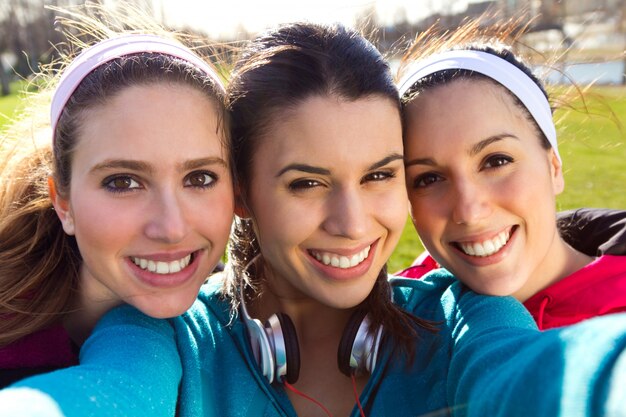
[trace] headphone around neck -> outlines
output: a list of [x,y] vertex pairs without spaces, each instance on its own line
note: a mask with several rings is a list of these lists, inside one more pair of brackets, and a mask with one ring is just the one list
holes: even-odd
[[[300,365],[300,355],[297,334],[292,320],[284,313],[273,314],[263,326],[261,321],[250,316],[245,305],[243,288],[240,293],[242,318],[244,322],[255,359],[263,374],[270,383],[276,381],[294,384],[299,377]],[[373,331],[369,332],[370,322],[366,311],[358,308],[349,319],[338,347],[337,357],[339,370],[347,376],[359,375],[365,372],[372,373],[375,368],[383,330],[382,325]]]

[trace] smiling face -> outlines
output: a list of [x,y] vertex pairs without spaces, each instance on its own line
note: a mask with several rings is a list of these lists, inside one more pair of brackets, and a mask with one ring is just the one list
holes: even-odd
[[522,300],[546,285],[546,281],[553,279],[566,260],[563,249],[564,244],[557,234],[555,215],[555,196],[563,190],[563,180],[559,162],[552,151],[542,148],[536,129],[504,89],[489,80],[455,80],[422,93],[408,106],[405,145],[407,187],[414,224],[426,248],[437,261],[476,291],[493,295],[513,295]]
[[227,155],[217,128],[218,118],[215,103],[201,92],[179,84],[151,84],[126,88],[105,103],[85,111],[72,161],[70,190],[65,199],[57,195],[54,199],[55,207],[67,233],[75,236],[83,261],[80,274],[82,298],[85,303],[98,301],[111,305],[126,302],[152,317],[171,317],[181,314],[193,303],[201,285],[223,254],[233,214],[233,194]]
[[251,180],[247,190],[247,210],[253,221],[266,267],[265,276],[268,288],[280,299],[305,299],[336,308],[348,308],[357,305],[366,298],[400,237],[407,216],[407,203],[404,178],[400,116],[397,108],[391,100],[377,96],[350,101],[330,96],[313,96],[274,120],[265,135],[259,139],[251,169]]

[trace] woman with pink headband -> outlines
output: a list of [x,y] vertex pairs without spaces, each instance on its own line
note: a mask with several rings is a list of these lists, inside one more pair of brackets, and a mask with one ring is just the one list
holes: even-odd
[[[541,83],[511,51],[495,41],[480,42],[469,24],[448,38],[425,37],[416,43],[408,58],[404,77],[399,86],[404,109],[406,177],[413,221],[419,235],[436,265],[427,260],[404,271],[402,276],[417,277],[433,266],[443,266],[476,292],[491,295],[512,295],[523,303],[533,316],[540,329],[569,325],[594,316],[626,311],[626,258],[614,255],[624,251],[623,212],[601,212],[608,221],[595,220],[601,229],[610,223],[611,216],[617,218],[612,230],[599,231],[615,235],[599,249],[603,252],[596,257],[597,241],[577,226],[577,212],[567,225],[579,242],[574,249],[558,232],[554,198],[564,189],[563,162],[558,152],[557,137],[548,96]],[[583,222],[589,213],[582,212]]]
[[0,200],[0,387],[29,375],[77,364],[79,348],[101,316],[115,306],[126,302],[151,317],[164,318],[180,315],[192,305],[203,283],[223,255],[232,220],[234,200],[223,121],[225,91],[215,69],[178,41],[166,37],[136,34],[115,36],[88,47],[66,67],[54,91],[50,113],[52,132],[46,143],[35,145],[29,136],[14,134],[14,141],[4,140]]

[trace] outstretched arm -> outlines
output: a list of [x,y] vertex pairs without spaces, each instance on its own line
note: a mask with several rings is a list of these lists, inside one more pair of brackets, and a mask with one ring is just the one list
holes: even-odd
[[149,318],[131,307],[123,306],[106,314],[81,349],[80,365],[25,379],[0,392],[0,409],[13,411],[11,416],[81,416],[117,416],[131,417],[156,416],[171,417],[175,415],[179,383],[181,379],[182,369],[172,328],[168,321]]
[[626,314],[617,314],[593,319],[573,326],[541,332],[531,329],[526,330],[509,326],[507,315],[513,320],[524,320],[524,311],[514,312],[514,300],[504,297],[463,296],[459,302],[458,321],[454,331],[455,344],[449,378],[449,400],[456,416],[544,416],[548,417],[623,416],[626,409],[626,399],[623,384],[626,374]]

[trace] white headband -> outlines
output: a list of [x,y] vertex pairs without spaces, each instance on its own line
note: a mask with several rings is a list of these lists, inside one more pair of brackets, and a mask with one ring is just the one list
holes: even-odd
[[145,52],[150,53],[160,53],[184,60],[196,67],[210,77],[218,89],[224,92],[224,88],[214,69],[189,49],[176,41],[152,35],[140,34],[130,34],[102,41],[88,48],[78,55],[65,70],[54,93],[51,106],[51,118],[52,132],[56,130],[56,125],[67,102],[84,78],[97,68],[105,63],[120,57],[132,54]]
[[453,69],[467,70],[474,71],[493,79],[506,88],[517,97],[528,110],[537,123],[551,145],[558,159],[562,163],[557,147],[556,132],[549,103],[542,91],[532,79],[519,68],[498,56],[486,52],[470,50],[453,50],[437,54],[415,64],[410,67],[410,71],[399,84],[399,93],[401,97],[419,80],[436,72]]

